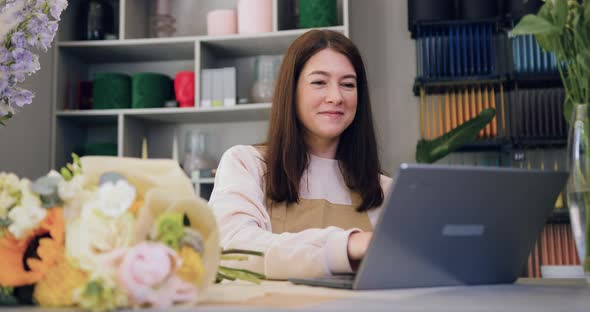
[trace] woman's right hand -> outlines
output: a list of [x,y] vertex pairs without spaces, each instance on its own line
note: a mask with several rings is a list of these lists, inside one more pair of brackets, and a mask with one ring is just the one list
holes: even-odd
[[370,241],[372,237],[372,232],[354,232],[349,236],[347,249],[348,253],[348,257],[352,268],[355,272],[366,252]]

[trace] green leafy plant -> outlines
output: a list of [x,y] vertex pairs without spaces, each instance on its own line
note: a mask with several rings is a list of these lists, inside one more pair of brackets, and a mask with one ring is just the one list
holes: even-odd
[[482,110],[479,115],[471,119],[436,139],[430,140],[421,139],[418,143],[416,149],[416,161],[420,163],[432,163],[440,159],[464,145],[475,141],[477,134],[489,124],[493,119],[495,115],[495,109],[491,108],[487,108]]
[[574,0],[550,0],[545,2],[536,15],[531,14],[524,16],[512,31],[512,35],[534,35],[537,42],[545,51],[555,53],[558,61],[558,68],[566,93],[566,99],[564,107],[564,117],[569,121],[574,104],[585,104],[590,103],[590,0],[584,0],[581,4]]
[[[248,281],[256,284],[260,284],[261,280],[266,279],[265,275],[255,272],[248,270],[242,269],[238,269],[220,265],[218,271],[216,281],[218,283],[224,280],[228,280],[233,281],[237,279],[242,280]],[[226,250],[221,250],[221,260],[244,261],[248,259],[248,256],[257,256],[261,257],[265,255],[261,252],[247,250],[233,249]]]
[[[534,35],[537,42],[544,50],[555,54],[558,61],[557,65],[566,94],[564,109],[564,118],[569,122],[575,105],[582,105],[586,106],[590,104],[590,0],[584,0],[580,3],[574,0],[547,0],[537,14],[525,15],[512,31],[512,35]],[[590,171],[581,164],[582,160],[586,164],[590,163],[590,153],[585,151],[583,159],[577,159],[571,165],[571,176],[573,188],[587,189]],[[590,213],[586,210],[585,257],[583,261],[584,270],[590,273]],[[590,145],[588,123],[582,123],[581,136],[585,147]],[[582,199],[587,210],[590,206],[590,194],[583,192],[574,196]]]

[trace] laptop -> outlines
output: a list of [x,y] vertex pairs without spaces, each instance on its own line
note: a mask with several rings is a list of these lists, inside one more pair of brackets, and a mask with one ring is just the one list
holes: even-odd
[[367,251],[356,275],[348,274],[309,279],[290,278],[291,283],[318,286],[363,290],[466,285],[513,283],[522,273],[530,251],[552,211],[558,194],[562,191],[568,176],[568,172],[560,172],[506,168],[412,164],[402,164],[396,174]]

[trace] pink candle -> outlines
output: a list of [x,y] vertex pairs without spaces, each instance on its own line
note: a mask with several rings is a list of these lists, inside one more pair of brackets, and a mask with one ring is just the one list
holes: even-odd
[[272,0],[238,0],[238,33],[251,33],[272,32]]
[[233,34],[237,33],[237,16],[235,10],[212,10],[207,15],[207,34],[211,36]]

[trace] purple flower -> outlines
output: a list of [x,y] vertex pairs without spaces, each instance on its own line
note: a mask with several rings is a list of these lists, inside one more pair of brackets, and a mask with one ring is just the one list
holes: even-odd
[[47,28],[47,23],[49,22],[49,18],[45,14],[41,14],[37,13],[38,14],[33,14],[27,25],[27,32],[28,30],[30,36],[33,37],[37,37],[38,33],[42,31]]
[[6,12],[13,7],[15,7],[17,4],[17,0],[6,0],[5,6],[1,8],[0,13],[4,13]]
[[33,73],[39,69],[40,65],[38,61],[38,57],[27,50],[21,48],[17,48],[12,51],[12,55],[14,59],[14,63],[10,65],[10,71],[12,71],[17,81],[20,82],[24,81],[25,75],[29,75]]
[[7,49],[2,46],[0,46],[0,64],[9,62],[12,59],[11,55]]
[[13,44],[15,48],[26,48],[26,35],[22,32],[18,31],[18,32],[13,33],[12,38],[12,44]]
[[47,23],[47,27],[46,31],[43,31],[39,33],[39,47],[43,49],[45,52],[50,47],[58,28],[58,25],[56,21],[51,21]]
[[50,13],[54,19],[55,19],[59,21],[60,20],[60,16],[62,12],[67,6],[68,5],[66,0],[57,0],[50,2]]
[[33,61],[34,57],[33,53],[25,49],[21,48],[15,48],[11,53],[13,58],[16,63],[25,63],[23,62],[29,63]]
[[8,77],[0,73],[0,95],[3,94],[3,93],[8,87],[9,86]]
[[23,107],[25,105],[31,104],[33,99],[34,95],[31,91],[25,89],[19,88],[13,88],[12,95],[8,97],[19,107]]

